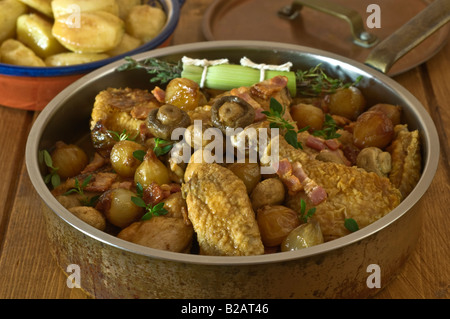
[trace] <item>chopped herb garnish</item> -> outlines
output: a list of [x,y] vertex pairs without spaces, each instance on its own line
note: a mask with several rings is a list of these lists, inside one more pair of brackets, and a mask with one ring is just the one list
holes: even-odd
[[266,115],[267,119],[270,123],[270,128],[278,128],[283,131],[285,140],[291,145],[296,148],[302,149],[301,141],[300,143],[297,138],[297,134],[304,131],[308,129],[308,127],[303,128],[297,131],[296,132],[294,124],[283,118],[285,113],[285,109],[275,98],[271,98],[270,103],[270,111],[263,111],[262,113]]
[[130,138],[128,133],[127,135],[125,128],[120,134],[117,132],[109,130],[107,132],[111,134],[113,138],[117,141],[121,141],[128,140],[133,141],[136,139],[137,135],[135,137],[131,138]]
[[350,232],[354,232],[360,229],[357,223],[354,219],[350,218],[346,218],[344,221],[344,225]]
[[297,86],[299,89],[299,93],[306,96],[319,96],[336,92],[339,89],[357,85],[361,80],[363,76],[359,76],[353,83],[345,83],[340,79],[335,79],[328,76],[323,69],[319,63],[317,66],[313,67],[308,70],[304,71],[300,70],[296,71]]
[[330,114],[325,114],[325,119],[322,130],[317,130],[312,133],[312,135],[324,138],[324,139],[328,139],[339,138],[341,135],[337,133],[337,130],[341,128],[338,126]]
[[94,206],[95,203],[99,197],[100,196],[94,196],[90,198],[86,195],[84,194],[84,190],[89,183],[93,176],[92,175],[88,175],[83,181],[80,185],[78,178],[75,178],[75,187],[70,189],[62,195],[68,195],[74,193],[78,193],[81,197],[80,201],[82,205],[87,206]]
[[182,68],[182,64],[181,60],[176,64],[171,63],[153,58],[149,58],[142,61],[137,61],[130,57],[125,57],[126,63],[118,67],[116,71],[121,71],[137,69],[144,69],[149,74],[154,74],[155,76],[150,78],[150,82],[154,83],[155,82],[166,83],[175,78],[181,77]]
[[50,183],[53,187],[54,188],[60,185],[60,177],[57,172],[59,168],[53,166],[52,158],[51,157],[50,153],[46,150],[41,150],[43,151],[39,151],[39,162],[41,163],[45,163],[45,164],[48,168],[50,172],[50,173],[45,176],[43,181],[47,184],[49,184]]
[[307,211],[306,210],[306,203],[302,198],[300,201],[300,206],[301,210],[300,211],[300,215],[299,217],[305,224],[309,218],[313,216],[316,210],[316,208],[315,207],[311,208]]
[[171,150],[173,146],[173,142],[171,141],[167,141],[160,138],[155,138],[155,145],[153,149],[154,152],[156,156],[160,156],[166,154]]
[[142,162],[143,161],[146,154],[146,151],[142,150],[137,150],[133,152],[133,157],[134,157]]
[[137,206],[145,209],[145,213],[142,217],[141,219],[144,220],[148,220],[155,216],[158,216],[165,215],[169,212],[163,207],[165,202],[161,202],[153,206],[149,204],[146,203],[143,198],[143,188],[141,184],[137,182],[136,188],[137,192],[137,196],[135,196],[131,197],[132,202]]

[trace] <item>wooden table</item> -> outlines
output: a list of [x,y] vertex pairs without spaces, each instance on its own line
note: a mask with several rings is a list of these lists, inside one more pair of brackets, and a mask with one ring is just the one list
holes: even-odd
[[[25,165],[24,152],[28,133],[37,114],[33,112],[13,109],[0,106],[0,161],[1,165],[0,198],[0,298],[29,298],[48,299],[87,298],[79,289],[69,289],[66,284],[66,276],[53,260],[47,245],[44,222],[39,210],[40,200],[29,179]],[[424,197],[423,230],[416,249],[391,283],[382,289],[374,298],[449,298],[450,271],[450,219],[449,215],[450,199],[450,167],[449,163],[450,151],[448,140],[450,136],[450,44],[447,44],[439,53],[426,63],[394,78],[416,96],[431,115],[439,133],[441,148],[439,167],[433,182]],[[201,24],[203,13],[212,0],[187,0],[182,9],[181,19],[173,40],[173,44],[187,43],[205,40],[202,33]]]

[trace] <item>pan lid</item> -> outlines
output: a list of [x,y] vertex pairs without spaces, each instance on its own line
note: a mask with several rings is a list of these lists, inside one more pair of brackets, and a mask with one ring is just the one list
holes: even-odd
[[[390,35],[400,27],[424,9],[433,0],[325,0],[215,0],[208,8],[203,18],[203,33],[207,40],[253,40],[272,41],[302,45],[335,53],[363,63],[375,45]],[[426,61],[439,51],[447,41],[450,29],[450,24],[441,28],[396,62],[388,72],[388,76],[394,76],[407,71]],[[329,12],[334,10],[333,15]]]

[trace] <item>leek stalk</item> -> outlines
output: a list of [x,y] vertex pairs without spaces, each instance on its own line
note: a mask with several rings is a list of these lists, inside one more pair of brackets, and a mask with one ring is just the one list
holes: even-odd
[[[244,66],[231,64],[221,64],[217,65],[213,65],[208,67],[204,84],[206,88],[222,90],[229,90],[244,86],[250,86],[259,82],[260,82],[260,70]],[[279,75],[288,77],[287,87],[292,97],[296,95],[296,76],[294,72],[267,70],[265,70],[265,80],[272,78]],[[184,64],[181,77],[190,79],[200,84],[202,77],[203,67]]]

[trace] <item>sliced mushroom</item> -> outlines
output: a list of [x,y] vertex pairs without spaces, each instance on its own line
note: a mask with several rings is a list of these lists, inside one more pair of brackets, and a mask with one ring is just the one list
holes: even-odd
[[236,96],[227,95],[222,97],[215,101],[211,109],[211,118],[214,126],[218,128],[225,134],[227,133],[227,129],[243,128],[249,125],[254,122],[255,116],[255,112],[252,106],[248,103],[242,99]]
[[357,166],[364,169],[369,172],[374,172],[378,175],[382,177],[386,177],[391,170],[391,156],[388,152],[384,152],[380,149],[376,147],[369,147],[361,150],[361,151],[357,157],[356,162]]
[[147,125],[150,131],[154,136],[167,140],[171,140],[171,135],[174,129],[179,128],[187,128],[190,124],[190,119],[187,113],[179,108],[170,104],[166,104],[158,108],[151,110],[147,118]]

